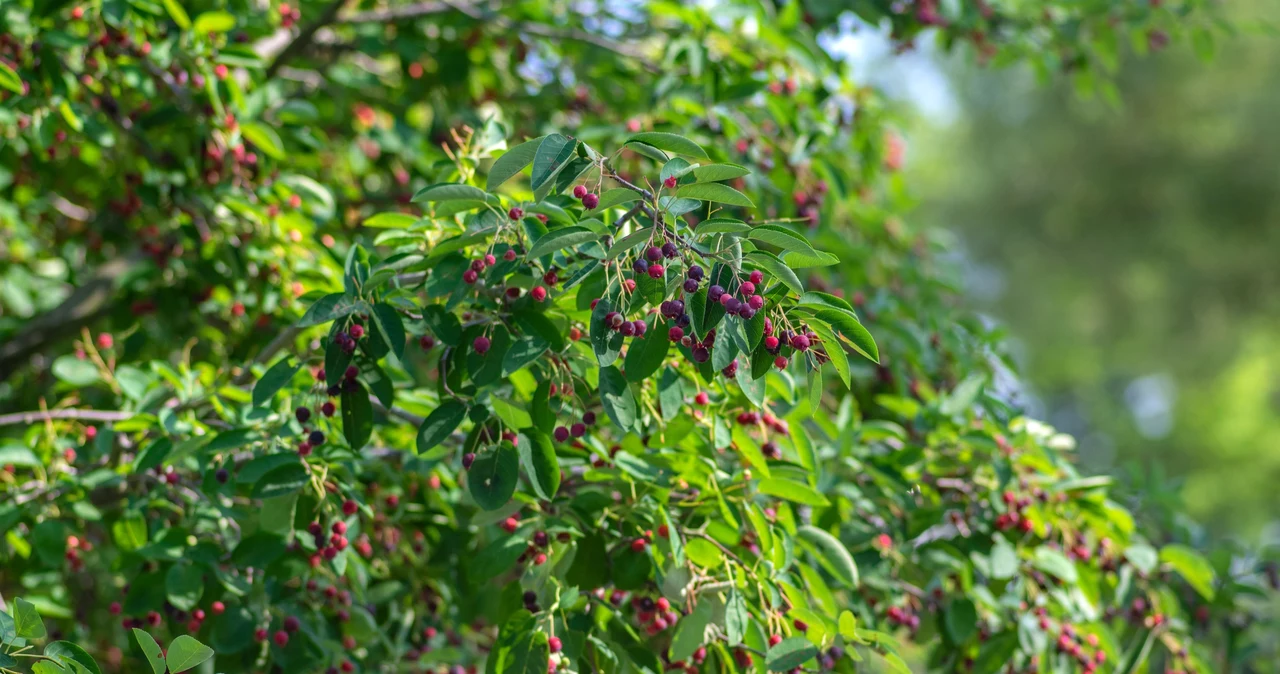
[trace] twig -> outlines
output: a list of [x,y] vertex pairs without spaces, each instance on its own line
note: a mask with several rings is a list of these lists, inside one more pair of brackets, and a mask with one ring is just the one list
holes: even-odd
[[238,386],[248,381],[252,376],[251,365],[256,364],[263,364],[282,348],[293,341],[300,332],[300,328],[291,325],[275,337],[258,355],[250,365],[245,367],[233,380],[234,384]]
[[109,422],[126,420],[134,416],[134,412],[84,409],[56,409],[45,411],[32,411],[0,415],[0,426],[18,424],[31,424],[56,419],[71,419]]
[[456,9],[448,3],[437,1],[429,1],[381,10],[375,10],[350,14],[338,19],[336,23],[385,23],[452,11]]
[[385,414],[397,417],[410,423],[416,426],[420,426],[426,419],[397,407],[386,408],[375,396],[370,395],[370,402],[375,409]]
[[306,49],[315,35],[321,28],[334,22],[339,12],[348,0],[334,0],[315,21],[303,28],[301,32],[280,52],[266,69],[265,74],[266,79],[271,79],[291,59]]

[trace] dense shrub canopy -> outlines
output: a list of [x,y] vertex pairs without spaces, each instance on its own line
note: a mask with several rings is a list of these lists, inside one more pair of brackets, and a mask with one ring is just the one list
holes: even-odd
[[936,2],[632,4],[256,3],[187,0],[17,1],[1,7],[0,210],[8,266],[0,299],[1,422],[0,669],[42,672],[479,671],[495,673],[718,671],[1013,671],[1227,671],[1269,662],[1253,613],[1269,567],[1236,551],[1203,552],[1169,514],[1134,512],[1108,497],[1109,479],[1076,473],[1071,439],[1018,413],[999,334],[960,308],[938,242],[904,224],[903,139],[893,131],[893,106],[819,46],[841,34],[841,15],[888,27],[902,49],[929,38],[994,63],[1023,62],[1109,92],[1105,77],[1124,41],[1157,47],[1210,25],[1201,3]]

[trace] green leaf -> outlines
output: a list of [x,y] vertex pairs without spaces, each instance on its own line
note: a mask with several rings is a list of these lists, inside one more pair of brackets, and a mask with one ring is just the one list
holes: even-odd
[[231,31],[236,25],[236,20],[234,16],[226,12],[220,11],[210,11],[199,14],[193,23],[193,30],[197,35],[202,36],[212,33],[223,33]]
[[496,510],[503,507],[511,498],[515,491],[519,477],[519,457],[516,449],[507,442],[502,442],[492,450],[478,455],[467,474],[467,484],[473,498],[479,506],[485,510]]
[[249,121],[241,123],[240,127],[243,137],[271,158],[281,160],[285,158],[285,152],[283,144],[279,136],[274,129],[262,123]]
[[538,149],[545,137],[535,138],[511,148],[495,160],[489,171],[486,180],[486,190],[491,192],[519,173],[532,162]]
[[754,204],[746,195],[731,187],[718,183],[697,183],[679,187],[676,192],[676,197],[720,203],[747,208],[754,208]]
[[[163,3],[169,15],[181,30],[188,30],[193,26],[187,13],[181,4],[176,0],[163,0]],[[162,671],[155,674],[163,674]]]
[[742,642],[750,623],[750,615],[745,600],[736,587],[731,587],[726,603],[725,612],[725,625],[727,642],[728,646],[735,646]]
[[368,218],[362,223],[364,227],[375,228],[389,228],[402,229],[410,227],[414,225],[418,222],[419,218],[409,214],[390,212],[385,212],[376,214]]
[[373,428],[373,410],[368,391],[363,383],[357,382],[356,390],[350,391],[344,388],[340,400],[343,435],[352,450],[358,452],[368,443],[371,437]]
[[175,674],[192,669],[215,655],[214,651],[197,640],[187,635],[180,635],[171,642],[167,651],[166,663],[171,673]]
[[642,132],[629,137],[626,143],[639,142],[672,153],[695,157],[701,159],[710,159],[704,149],[692,140],[676,134],[661,132]]
[[381,338],[398,359],[403,359],[407,336],[400,313],[391,305],[384,303],[378,303],[372,306],[372,319],[376,324]]
[[1073,584],[1077,582],[1078,575],[1075,566],[1062,552],[1045,547],[1038,547],[1032,560],[1033,565],[1043,571],[1052,575],[1069,584]]
[[849,340],[855,351],[875,363],[879,363],[879,356],[878,347],[869,331],[850,313],[829,309],[816,311],[815,317],[827,323]]
[[46,630],[44,623],[34,605],[24,599],[16,598],[13,607],[14,631],[17,637],[31,640],[45,638]]
[[804,287],[798,276],[779,258],[770,252],[757,250],[751,252],[744,256],[744,261],[752,263],[759,268],[785,285],[789,290],[798,295],[804,293]]
[[694,177],[697,182],[716,182],[733,179],[748,175],[752,172],[745,167],[734,164],[712,164],[695,167],[692,171]]
[[1162,563],[1166,564],[1182,577],[1192,588],[1208,601],[1213,601],[1215,594],[1215,573],[1209,562],[1195,549],[1179,544],[1170,544],[1160,549],[1159,558]]
[[413,202],[446,202],[453,201],[484,202],[491,201],[498,204],[497,198],[478,188],[470,185],[454,183],[444,183],[429,186],[418,191],[412,198]]
[[22,81],[15,71],[5,63],[0,62],[0,86],[18,95],[23,95],[24,89]]
[[592,346],[598,362],[602,366],[610,366],[617,360],[624,339],[620,332],[615,331],[609,326],[605,324],[605,316],[613,310],[611,303],[606,299],[600,299],[592,312],[589,332]]
[[526,255],[526,260],[538,258],[564,248],[571,248],[584,243],[599,240],[599,236],[595,231],[580,225],[574,225],[550,231],[535,241]]
[[599,202],[595,208],[586,212],[586,216],[593,216],[619,205],[636,201],[641,199],[642,195],[636,191],[626,188],[612,188],[602,193],[599,197]]
[[685,553],[689,560],[698,565],[709,568],[719,567],[724,561],[723,554],[720,549],[708,540],[701,538],[693,538],[685,544]]
[[499,634],[487,659],[486,674],[547,674],[550,655],[547,633],[538,628],[537,622],[532,614],[524,609],[519,609],[501,626]]
[[112,533],[115,543],[122,551],[129,552],[138,550],[145,546],[148,541],[148,531],[145,519],[139,513],[132,512],[112,523]]
[[805,238],[791,230],[779,225],[758,225],[748,234],[748,238],[775,246],[786,252],[797,251],[808,254],[816,255],[818,253]]
[[847,355],[841,343],[827,324],[818,320],[810,321],[810,328],[818,335],[822,342],[823,349],[829,358],[839,377],[847,388],[851,388],[851,374]]
[[806,637],[796,636],[785,639],[768,650],[766,654],[766,665],[769,671],[778,672],[785,672],[798,667],[818,655],[818,649]]
[[668,353],[671,343],[666,330],[654,320],[650,325],[644,336],[638,339],[633,339],[624,361],[627,380],[633,382],[641,382],[652,376],[661,366]]
[[489,403],[495,414],[510,428],[527,428],[533,425],[532,417],[524,408],[499,396],[490,396]]
[[830,502],[823,494],[804,484],[797,482],[780,478],[770,478],[759,481],[758,489],[762,493],[805,505],[818,506],[829,506]]
[[606,413],[617,427],[625,431],[631,428],[635,423],[637,411],[637,405],[629,385],[617,367],[609,366],[600,368],[599,385],[602,404]]
[[572,156],[578,142],[559,134],[549,134],[539,144],[532,160],[531,188],[537,190],[550,181],[564,166]]
[[177,563],[170,567],[167,573],[165,582],[166,596],[170,604],[183,611],[191,611],[196,607],[204,592],[203,569],[195,564]]
[[70,355],[64,355],[55,359],[52,366],[52,373],[58,379],[78,388],[82,388],[101,381],[100,373],[96,366],[88,360],[82,360]]
[[675,662],[688,660],[698,648],[707,642],[707,629],[713,617],[711,601],[700,601],[692,613],[679,620],[672,641],[669,656],[670,661]]
[[551,500],[557,492],[561,482],[561,470],[550,437],[534,429],[526,429],[518,436],[520,461],[537,495],[544,500]]
[[166,666],[160,646],[150,634],[134,627],[132,631],[136,641],[143,652],[147,660],[151,667],[153,674],[165,674],[166,670]]
[[272,498],[298,492],[309,482],[309,475],[305,465],[296,459],[274,468],[266,473],[253,487],[252,496],[260,499]]
[[532,333],[546,342],[553,351],[562,351],[566,345],[564,332],[543,312],[534,310],[521,310],[514,312],[513,316],[515,324],[527,329],[526,333]]
[[944,620],[946,632],[952,643],[957,645],[962,644],[968,640],[976,630],[977,622],[977,614],[975,605],[971,600],[962,597],[952,600],[945,610]]
[[467,406],[456,400],[446,400],[428,415],[419,428],[416,443],[416,450],[419,455],[428,460],[437,460],[447,455],[449,450],[444,448],[440,451],[431,452],[455,431],[467,414]]
[[43,462],[28,448],[20,445],[13,444],[0,446],[0,465],[9,465],[25,467],[31,467],[42,466]]
[[997,537],[990,553],[991,574],[993,578],[1000,580],[1012,578],[1016,575],[1019,562],[1016,549],[1002,537]]
[[1159,561],[1157,551],[1149,545],[1141,543],[1136,543],[1129,546],[1124,553],[1125,559],[1134,567],[1145,574],[1150,574],[1156,567]]
[[278,361],[267,370],[255,385],[252,392],[252,402],[255,407],[260,407],[267,402],[283,387],[291,381],[293,377],[302,367],[301,363],[294,364],[292,357],[286,356]]
[[824,567],[829,572],[846,587],[853,588],[859,584],[858,569],[851,555],[839,540],[826,531],[810,525],[805,525],[797,528],[797,534],[801,540],[807,543]]
[[311,305],[297,324],[297,327],[303,328],[323,324],[348,315],[354,312],[358,306],[358,302],[353,300],[343,293],[332,293],[321,298]]
[[101,670],[94,659],[82,647],[67,641],[56,641],[47,645],[44,650],[44,655],[51,658],[60,663],[74,663],[82,667],[91,674],[102,674]]

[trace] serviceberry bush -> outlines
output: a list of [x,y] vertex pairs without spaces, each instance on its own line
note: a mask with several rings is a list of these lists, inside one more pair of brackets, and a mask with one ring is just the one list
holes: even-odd
[[865,2],[547,3],[171,0],[14,0],[0,7],[0,250],[6,257],[0,311],[0,671],[63,672],[608,672],[1157,672],[1264,671],[1276,661],[1265,601],[1277,574],[1268,551],[1208,547],[1194,526],[1075,469],[1073,439],[1021,414],[1001,333],[964,309],[945,260],[946,241],[910,227],[896,106],[823,49],[853,25],[882,32],[903,51],[922,38],[995,64],[1024,63],[1107,96],[1122,41],[1139,51],[1212,35],[1213,7],[1201,2]]

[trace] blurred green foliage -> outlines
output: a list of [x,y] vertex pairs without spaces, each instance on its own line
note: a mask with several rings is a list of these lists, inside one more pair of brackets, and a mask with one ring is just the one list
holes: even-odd
[[1233,36],[1206,62],[1191,44],[1174,47],[1149,59],[1129,59],[1117,77],[1123,107],[1078,98],[1070,83],[1044,88],[1024,72],[963,70],[956,78],[961,116],[912,148],[927,220],[958,232],[976,269],[971,286],[1022,343],[1027,379],[1057,424],[1085,436],[1081,453],[1096,467],[1116,466],[1149,476],[1162,471],[1179,478],[1185,505],[1219,534],[1255,535],[1277,513],[1272,484],[1280,473],[1280,350],[1276,342],[1280,311],[1280,228],[1275,226],[1280,139],[1275,123],[1280,106],[1280,49],[1267,27],[1280,15],[1280,5],[1256,0],[1232,5]]

